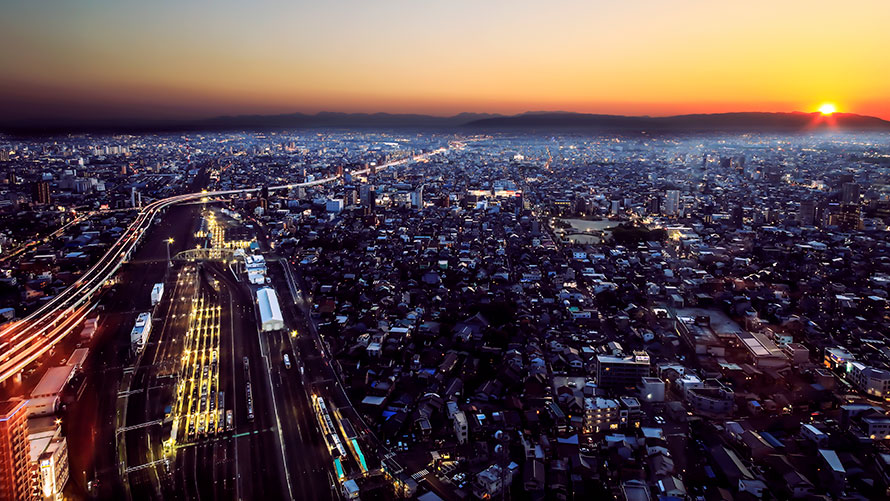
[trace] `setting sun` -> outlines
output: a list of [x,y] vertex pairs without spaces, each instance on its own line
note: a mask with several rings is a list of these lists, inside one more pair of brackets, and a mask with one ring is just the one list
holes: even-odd
[[818,110],[821,114],[826,115],[830,115],[836,112],[836,106],[830,103],[825,103],[820,106]]

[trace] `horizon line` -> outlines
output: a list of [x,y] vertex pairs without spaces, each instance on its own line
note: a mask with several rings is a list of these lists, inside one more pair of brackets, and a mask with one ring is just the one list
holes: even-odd
[[[839,111],[828,114],[818,111],[733,111],[686,113],[663,115],[634,115],[556,110],[533,110],[510,114],[465,111],[444,115],[415,112],[394,112],[384,111],[362,112],[321,110],[316,112],[297,111],[273,113],[249,113],[222,115],[207,115],[193,118],[173,117],[139,117],[133,116],[84,118],[80,117],[48,117],[0,121],[0,134],[20,135],[73,134],[114,134],[118,133],[127,134],[223,130],[267,130],[313,128],[357,128],[452,127],[561,128],[589,128],[602,130],[610,125],[623,132],[646,125],[574,123],[567,117],[567,123],[480,123],[475,122],[518,119],[525,117],[544,116],[563,115],[570,117],[588,117],[608,119],[652,120],[653,131],[661,129],[680,131],[686,129],[691,132],[703,127],[726,127],[725,131],[739,131],[744,129],[768,131],[794,128],[793,124],[769,123],[768,117],[787,117],[800,116],[813,117],[813,122],[804,128],[825,127],[852,130],[890,131],[890,120],[878,116]],[[729,122],[722,125],[657,123],[662,120],[706,118],[725,116]],[[731,116],[763,115],[764,124],[733,124]],[[290,117],[304,117],[307,122],[316,117],[321,123],[263,123],[264,118],[271,122],[286,121]],[[325,115],[342,116],[340,123],[324,123]],[[866,123],[838,124],[834,119],[870,122]],[[464,121],[454,121],[463,115],[471,115]],[[383,123],[374,123],[374,116],[380,116]],[[349,116],[357,117],[356,123],[349,123]],[[384,117],[393,117],[393,123],[387,123]],[[410,123],[411,117],[416,117],[417,123]]]
[[331,109],[323,109],[315,112],[302,110],[271,112],[218,113],[197,115],[192,117],[159,117],[132,115],[93,117],[86,118],[70,116],[40,117],[25,117],[8,120],[0,120],[1,126],[12,126],[19,124],[42,122],[52,122],[69,124],[76,123],[125,122],[183,123],[224,118],[253,117],[273,117],[294,115],[315,116],[326,114],[351,115],[372,115],[413,116],[437,118],[454,118],[463,115],[489,115],[499,117],[514,117],[531,114],[567,114],[612,117],[643,118],[668,118],[690,116],[734,115],[743,114],[791,114],[834,116],[854,116],[877,119],[890,122],[890,118],[886,118],[876,115],[842,111],[836,111],[827,115],[817,110],[809,111],[798,110],[784,111],[751,110],[743,111],[719,111],[685,112],[666,114],[634,114],[568,110],[564,109],[531,109],[514,113],[504,113],[488,111],[463,111],[452,113],[413,111],[347,111]]

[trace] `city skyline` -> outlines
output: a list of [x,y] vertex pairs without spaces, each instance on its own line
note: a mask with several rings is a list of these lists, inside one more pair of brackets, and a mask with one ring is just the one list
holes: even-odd
[[565,2],[555,6],[524,2],[423,4],[350,2],[346,8],[317,4],[208,5],[204,3],[119,5],[110,2],[18,4],[10,6],[0,25],[9,41],[0,52],[0,87],[7,120],[188,119],[237,114],[315,113],[321,111],[415,113],[442,115],[471,112],[510,114],[544,110],[659,116],[693,113],[817,111],[824,103],[833,103],[839,111],[890,118],[886,81],[890,81],[890,64],[882,54],[881,24],[889,17],[890,8],[885,2],[859,1],[840,9],[830,2],[791,2],[778,5],[713,5],[686,1],[677,3],[638,2],[622,6],[593,2]]
[[890,499],[890,58],[886,57],[889,0],[708,2],[704,0],[416,1],[412,0],[114,2],[107,0],[13,2],[0,18],[0,436],[0,501],[121,500],[541,501],[558,500],[669,501]]

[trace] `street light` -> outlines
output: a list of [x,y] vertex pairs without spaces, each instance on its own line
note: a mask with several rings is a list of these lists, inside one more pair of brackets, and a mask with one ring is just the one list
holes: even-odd
[[174,241],[173,237],[169,238],[165,241],[167,245],[167,254],[168,268],[172,267],[172,263],[170,253],[170,246]]

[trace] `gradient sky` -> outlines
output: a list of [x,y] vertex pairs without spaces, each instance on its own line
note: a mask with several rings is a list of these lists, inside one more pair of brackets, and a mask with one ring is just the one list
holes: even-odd
[[198,117],[224,114],[335,111],[376,111],[451,114],[464,111],[511,113],[533,110],[551,110],[652,115],[732,111],[813,111],[823,102],[834,102],[839,110],[890,118],[890,0],[752,0],[733,2],[702,0],[474,0],[199,1],[137,0],[4,0],[0,28],[0,108],[5,119],[142,117],[147,118]]

